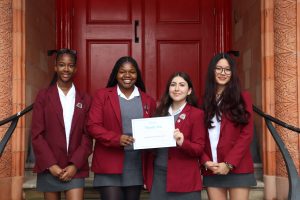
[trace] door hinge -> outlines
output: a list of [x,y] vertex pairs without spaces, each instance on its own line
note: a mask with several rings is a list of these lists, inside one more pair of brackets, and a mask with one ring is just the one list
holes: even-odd
[[73,7],[72,9],[72,14],[73,18],[75,14],[75,9]]
[[216,8],[213,8],[213,15],[216,16]]

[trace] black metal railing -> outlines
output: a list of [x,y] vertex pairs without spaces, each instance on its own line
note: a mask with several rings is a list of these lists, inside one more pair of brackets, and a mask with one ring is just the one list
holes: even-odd
[[[289,189],[288,200],[295,200],[299,199],[300,195],[300,178],[295,165],[290,154],[289,153],[282,139],[279,134],[276,130],[272,123],[273,122],[283,127],[298,133],[300,133],[300,129],[284,122],[267,114],[266,114],[254,105],[253,106],[253,110],[259,115],[264,118],[265,122],[280,151],[283,156],[286,166],[288,174],[289,184]],[[11,122],[10,126],[6,132],[4,136],[0,142],[0,157],[3,152],[5,147],[12,135],[17,125],[19,118],[33,109],[33,104],[24,109],[24,110],[4,120],[0,121],[0,126],[5,124]]]
[[6,146],[14,131],[16,127],[20,117],[32,110],[33,106],[33,104],[31,104],[31,105],[27,107],[22,111],[15,114],[1,121],[0,122],[0,126],[1,126],[7,123],[11,122],[11,123],[8,129],[4,135],[1,141],[0,142],[0,156],[2,156],[2,154]]
[[264,118],[264,119],[269,130],[279,149],[284,159],[286,166],[288,174],[289,186],[288,200],[295,200],[299,199],[300,195],[300,178],[295,165],[291,156],[282,139],[272,123],[273,122],[283,127],[298,133],[299,134],[300,133],[300,129],[291,125],[288,124],[261,111],[260,109],[253,105],[253,110],[259,115]]

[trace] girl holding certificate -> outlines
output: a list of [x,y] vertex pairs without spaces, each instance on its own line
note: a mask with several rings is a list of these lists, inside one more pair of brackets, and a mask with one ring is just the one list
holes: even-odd
[[44,193],[44,198],[48,200],[56,200],[61,199],[61,192],[65,192],[65,199],[70,200],[84,200],[84,178],[89,175],[88,157],[92,152],[92,141],[86,130],[86,119],[90,105],[91,99],[88,95],[77,90],[73,83],[73,78],[77,70],[76,63],[76,51],[68,49],[61,49],[53,51],[56,55],[56,60],[54,69],[56,73],[51,85],[48,88],[40,90],[37,96],[34,105],[32,117],[32,127],[31,131],[32,137],[32,143],[36,161],[34,169],[37,173],[37,190]]
[[120,58],[116,63],[110,75],[106,88],[98,90],[94,97],[89,114],[88,125],[88,129],[91,135],[96,140],[92,163],[92,170],[95,174],[94,181],[94,187],[98,188],[100,192],[102,200],[138,200],[143,183],[142,168],[142,156],[141,151],[133,150],[132,145],[134,141],[132,133],[131,119],[144,118],[151,117],[156,108],[156,104],[154,100],[145,93],[145,87],[136,61],[130,57],[126,56]]
[[231,199],[247,200],[249,197],[249,187],[257,185],[254,175],[253,163],[250,151],[250,146],[253,135],[253,115],[251,98],[249,93],[241,91],[234,61],[227,53],[220,53],[213,57],[208,68],[203,107],[205,114],[205,124],[207,128],[207,135],[205,151],[202,157],[202,162],[205,166],[203,183],[207,188],[208,195],[210,200],[226,200],[228,191]]
[[199,158],[203,152],[205,143],[205,128],[204,124],[199,122],[204,119],[204,115],[202,111],[196,108],[197,103],[193,86],[191,80],[187,74],[183,72],[179,72],[174,74],[170,77],[156,113],[159,116],[174,116],[175,126],[174,136],[177,146],[169,148],[160,148],[152,152],[148,152],[146,161],[147,167],[145,175],[145,181],[147,189],[150,191],[150,200],[197,200],[201,199],[201,194],[202,184],[200,171]]

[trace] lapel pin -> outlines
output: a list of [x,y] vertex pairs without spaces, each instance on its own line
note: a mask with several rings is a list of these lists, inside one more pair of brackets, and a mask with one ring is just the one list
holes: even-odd
[[186,115],[185,113],[182,114],[178,117],[183,120],[185,119]]
[[147,115],[148,113],[148,105],[146,105],[148,104],[144,105],[144,109],[146,113]]
[[148,105],[146,105],[148,104],[144,105],[144,109],[147,110],[148,110]]
[[179,119],[178,118],[177,123],[180,123],[182,121]]
[[82,107],[82,103],[77,103],[76,106],[77,107],[81,109]]

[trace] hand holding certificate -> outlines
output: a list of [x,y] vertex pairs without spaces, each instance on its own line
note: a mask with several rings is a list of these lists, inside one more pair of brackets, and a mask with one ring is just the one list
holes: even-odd
[[168,116],[166,117],[145,118],[139,119],[133,119],[132,122],[132,127],[133,137],[135,141],[133,144],[135,150],[136,149],[160,148],[163,147],[172,147],[176,146],[176,142],[173,136],[175,128],[174,123],[174,117],[172,116]]

